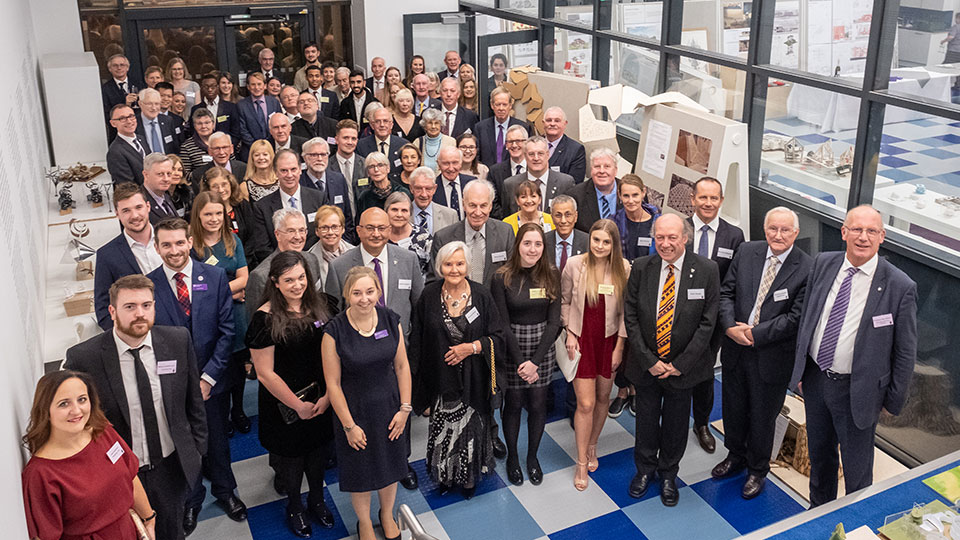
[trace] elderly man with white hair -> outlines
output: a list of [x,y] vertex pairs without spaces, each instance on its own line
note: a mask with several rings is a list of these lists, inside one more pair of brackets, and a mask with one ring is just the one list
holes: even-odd
[[572,176],[577,185],[584,181],[586,169],[586,158],[584,146],[564,134],[568,123],[566,115],[562,108],[554,106],[548,108],[544,113],[544,130],[548,145],[550,169]]
[[172,118],[161,114],[161,94],[153,88],[145,88],[139,92],[139,100],[140,112],[137,116],[137,124],[136,133],[146,140],[149,146],[147,153],[154,152],[166,154],[175,154],[179,152],[179,135],[175,133]]
[[207,150],[210,160],[204,159],[206,165],[193,170],[190,176],[190,181],[195,194],[201,192],[203,175],[213,166],[219,166],[228,170],[240,182],[244,178],[246,170],[246,164],[242,161],[230,158],[234,150],[234,144],[229,134],[219,131],[210,135],[207,141]]
[[601,147],[592,151],[590,157],[590,180],[575,186],[569,193],[577,201],[578,211],[577,229],[587,232],[598,219],[612,218],[620,206],[617,195],[618,180],[617,175],[617,154],[609,148]]
[[[445,206],[457,212],[459,218],[463,218],[465,214],[464,197],[466,185],[478,178],[461,173],[462,159],[462,154],[458,147],[442,147],[438,152],[437,165],[441,173],[436,179],[437,189],[433,198],[434,202]],[[493,199],[491,199],[491,208],[487,210],[488,217],[492,207]]]
[[349,242],[355,242],[354,219],[348,193],[349,187],[343,175],[329,167],[331,155],[334,151],[323,137],[315,137],[303,143],[301,156],[305,167],[301,175],[300,185],[320,191],[326,204],[338,207],[344,214],[346,231],[344,237]]

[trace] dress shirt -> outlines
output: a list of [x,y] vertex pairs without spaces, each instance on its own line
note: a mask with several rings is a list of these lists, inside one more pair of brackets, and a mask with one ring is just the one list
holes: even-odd
[[148,240],[144,245],[131,237],[124,231],[124,237],[134,256],[140,269],[142,274],[146,275],[163,264],[162,259],[157,252],[153,236],[153,230],[151,225],[147,224],[148,229],[150,232],[150,236]]
[[430,104],[430,99],[428,95],[425,100],[420,101],[415,95],[414,109],[413,110],[414,114],[419,115],[423,111],[429,108]]
[[[388,157],[389,162],[390,148],[390,135],[387,136],[388,139],[382,140],[375,135],[375,141],[376,151],[384,153],[384,155]],[[381,144],[385,144],[384,150],[381,150]],[[394,165],[391,163],[387,164],[392,167]]]
[[141,152],[145,156],[150,153],[148,148],[142,148],[142,144],[141,146],[135,135],[131,137],[126,136],[122,134],[118,133],[117,136],[127,142],[133,149],[139,153]]
[[303,213],[303,201],[301,195],[301,190],[298,183],[295,193],[291,195],[289,195],[281,189],[278,190],[280,194],[281,199],[283,208],[294,208],[290,203],[290,199],[295,196],[296,202],[296,209]]
[[447,69],[446,72],[448,77],[452,77],[456,79],[459,79],[459,68],[458,70],[451,72]]
[[[150,189],[144,186],[144,190],[148,193],[153,200],[149,201],[151,205],[155,205],[168,211],[176,212],[175,209],[166,204],[165,193],[163,193],[159,196]],[[165,209],[165,204],[167,207]]]
[[458,218],[461,219],[465,218],[462,187],[459,183],[459,174],[453,181],[449,180],[444,176],[442,182],[446,198],[448,208],[450,203],[452,190],[456,189],[460,208],[459,211]]
[[348,187],[347,192],[351,210],[356,210],[354,190],[353,188],[354,184],[353,174],[355,165],[355,153],[345,158],[338,151],[336,157],[340,166],[340,170],[346,180]]
[[507,131],[510,126],[509,121],[509,117],[503,122],[498,122],[494,116],[494,142],[499,135],[500,128],[502,127],[504,136],[504,148],[506,149],[507,145],[506,141],[507,135]]
[[389,264],[388,263],[388,250],[386,245],[384,245],[379,255],[375,256],[367,252],[366,248],[361,243],[360,249],[363,265],[375,270],[373,262],[374,258],[379,259],[382,279],[383,297],[384,304],[388,302],[387,292],[389,280],[388,275]]
[[558,269],[562,258],[563,248],[561,242],[567,242],[567,248],[566,246],[568,261],[570,257],[574,256],[573,251],[573,245],[574,231],[571,231],[570,235],[565,238],[561,237],[558,232],[556,236],[555,256],[556,254],[555,262]]
[[[137,387],[135,361],[130,346],[121,339],[114,328],[113,333],[118,354],[123,385],[129,412],[131,439],[129,446],[143,466],[150,464],[145,425],[139,391]],[[156,413],[162,453],[164,457],[169,456],[175,449],[163,402],[162,392],[152,340],[152,333],[148,332],[141,343],[141,348],[139,354],[150,384],[154,408]]]
[[433,204],[432,202],[426,206],[428,207],[422,209],[414,204],[415,211],[412,215],[412,223],[414,227],[419,226],[421,212],[425,213],[427,227],[429,235],[432,237],[434,233],[433,211],[432,213]]
[[386,81],[385,83],[385,77],[378,80],[373,78],[372,85],[373,86],[372,91],[375,93],[379,92],[385,89]]
[[218,114],[218,108],[220,101],[219,94],[211,101],[205,99],[204,101],[206,109],[213,115],[214,119],[215,125]]
[[603,194],[600,190],[595,187],[595,190],[597,198],[598,209],[602,217],[603,206],[602,199],[606,199],[609,206],[610,212],[606,219],[612,219],[617,210],[616,204],[617,202],[617,190],[615,186],[609,194]]
[[157,131],[157,135],[161,145],[161,148],[157,149],[151,148],[153,152],[164,153],[163,142],[164,137],[157,117],[149,120],[142,112],[139,116],[138,120],[144,128],[144,135],[150,145],[154,144],[153,143],[152,133],[155,128]]
[[[521,174],[527,170],[525,158],[518,162],[514,162],[511,157],[510,164],[510,170],[508,176],[513,176],[517,174]],[[517,172],[517,168],[518,164],[521,168],[520,173]]]
[[321,191],[325,192],[326,182],[325,173],[325,169],[319,178],[314,175],[308,168],[307,170],[307,175],[310,180],[313,184],[315,188]]
[[455,125],[457,113],[457,108],[456,104],[452,110],[448,110],[445,105],[441,105],[441,111],[443,115],[442,118],[444,125],[447,129],[447,135],[453,136],[453,128]]
[[358,99],[355,92],[353,96],[354,108],[358,118],[357,119],[358,124],[362,124],[364,119],[362,115],[363,111],[363,107],[365,103],[366,99],[366,92],[361,93]]
[[559,143],[563,136],[562,133],[555,141],[551,141],[547,138],[548,145],[548,149],[549,157],[553,158],[552,157]]
[[705,224],[710,228],[707,232],[708,236],[708,252],[707,257],[712,258],[719,221],[719,218],[715,218],[709,223],[704,223],[696,213],[692,217],[694,231],[693,246],[693,250],[696,254],[703,231],[700,231]]
[[119,84],[120,85],[124,85],[123,88],[126,93],[131,93],[131,88],[129,84],[129,80],[128,79],[124,79],[123,81],[118,80],[114,78],[113,80],[114,84],[120,88]]
[[297,119],[301,118],[300,114],[299,113],[295,113],[285,112],[285,114],[291,123],[291,124]]
[[[776,256],[779,262],[774,275],[774,279],[776,276],[783,267],[784,262],[791,252],[794,246],[791,246],[790,248],[781,254]],[[761,278],[760,282],[760,286],[762,286],[763,277],[765,274],[770,264],[770,259],[773,255],[772,250],[768,247],[767,252],[765,257],[765,261],[760,274]],[[754,300],[754,305],[746,322],[749,324],[749,322],[754,320],[756,313],[756,294]],[[768,291],[767,296],[771,295],[775,292],[772,288]],[[758,287],[757,294],[759,293],[759,285]]]
[[290,149],[290,146],[292,138],[289,135],[287,140],[284,144],[280,144],[275,141],[275,150],[286,149]]
[[[878,264],[878,255],[875,254],[869,261],[859,267],[859,271],[853,276],[849,302],[835,351],[833,364],[830,370],[837,373],[845,374],[851,372],[855,342],[869,292]],[[845,257],[826,298],[809,350],[810,357],[816,361],[825,327],[840,287],[849,268],[853,267],[849,260]]]
[[684,252],[675,262],[669,263],[664,260],[661,260],[661,268],[656,296],[656,308],[659,309],[659,305],[662,297],[663,289],[668,273],[668,265],[672,264],[674,266],[675,288],[675,303],[679,296],[681,273],[686,252]]
[[527,177],[529,181],[537,182],[538,180],[541,182],[539,187],[541,200],[540,209],[545,210],[546,206],[547,187],[548,177],[550,169],[548,167],[539,178],[534,176],[528,169],[527,172]]

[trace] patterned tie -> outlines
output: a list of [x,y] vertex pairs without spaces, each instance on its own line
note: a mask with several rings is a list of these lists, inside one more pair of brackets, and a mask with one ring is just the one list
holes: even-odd
[[500,163],[503,159],[504,143],[504,133],[502,125],[498,125],[498,134],[496,142],[496,163]]
[[140,355],[141,347],[129,349],[134,361],[135,374],[137,389],[140,400],[149,460],[150,465],[157,465],[163,457],[161,441],[159,433],[158,422],[151,385]]
[[142,157],[145,157],[145,153],[137,138],[136,139],[136,135],[133,140],[133,145],[134,147]]
[[450,122],[451,112],[445,111],[445,116],[446,116],[442,130],[443,135],[450,135],[452,129],[450,126]]
[[484,240],[482,234],[476,230],[471,245],[471,256],[469,278],[474,281],[479,283],[483,282],[484,269],[485,249]]
[[381,268],[381,264],[378,258],[373,258],[374,269],[378,280],[380,282],[382,293],[378,301],[378,305],[386,308],[385,301],[386,289],[383,282],[382,272]]
[[665,280],[658,310],[656,332],[657,353],[660,358],[666,358],[670,352],[670,346],[672,326],[675,312],[675,282],[674,267],[672,264],[668,266],[668,274]]
[[457,212],[460,219],[464,219],[460,209],[459,195],[457,191],[457,186],[456,181],[450,181],[448,184],[451,190],[449,203],[449,207]]
[[770,256],[769,263],[763,275],[758,292],[755,305],[755,314],[751,324],[755,326],[759,323],[761,307],[776,276],[778,267],[780,263],[779,258],[775,256]]
[[860,270],[855,267],[847,268],[847,274],[841,284],[825,325],[816,361],[822,371],[828,370],[832,367],[839,338],[850,300],[853,276]]
[[426,231],[428,230],[427,221],[427,213],[424,209],[419,212],[419,220],[420,220],[418,225],[422,230]]
[[156,119],[150,122],[151,126],[151,144],[153,152],[163,153],[164,149],[161,140],[160,132],[160,128]]
[[292,196],[289,199],[289,203],[291,208],[294,209],[298,209],[296,197]]
[[601,196],[601,219],[605,219],[610,216],[611,211],[609,203],[605,196]]
[[701,234],[697,250],[697,254],[701,256],[706,258],[710,258],[709,247],[709,237],[708,232],[710,228],[708,225],[704,225],[700,228]]
[[263,119],[265,127],[268,124],[268,120],[265,106],[263,98],[256,100],[256,104],[259,111]]
[[185,274],[181,272],[177,272],[174,276],[176,283],[177,299],[183,313],[189,318],[191,314],[191,303],[187,286],[184,280]]
[[568,255],[567,248],[569,244],[566,240],[561,240],[560,244],[561,246],[561,254],[559,266],[560,271],[562,272],[566,264],[568,259]]

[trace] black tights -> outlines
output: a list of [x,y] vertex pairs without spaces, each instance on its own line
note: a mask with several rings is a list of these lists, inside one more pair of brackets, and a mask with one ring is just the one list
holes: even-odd
[[323,485],[326,460],[322,446],[301,457],[287,457],[271,454],[271,463],[281,483],[285,488],[288,495],[287,511],[293,513],[302,512],[301,485],[303,476],[306,475],[309,488],[308,505],[318,504],[323,501]]
[[505,440],[508,451],[508,461],[515,462],[519,460],[517,445],[520,427],[522,409],[526,407],[528,414],[527,422],[528,436],[527,461],[535,460],[544,430],[546,417],[548,386],[514,389],[506,389],[502,413],[502,423]]

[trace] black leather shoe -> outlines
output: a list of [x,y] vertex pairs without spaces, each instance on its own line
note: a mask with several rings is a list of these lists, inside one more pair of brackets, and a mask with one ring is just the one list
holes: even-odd
[[665,478],[661,480],[661,489],[660,496],[662,503],[666,506],[671,507],[677,505],[679,498],[679,493],[675,483],[675,479],[671,478]]
[[711,433],[708,426],[695,427],[695,432],[700,446],[708,453],[714,453],[716,448],[716,442],[714,437]]
[[288,512],[286,518],[287,526],[294,535],[301,538],[309,538],[312,534],[312,529],[306,518],[304,512],[298,512],[292,513]]
[[749,474],[743,486],[741,494],[743,498],[749,500],[759,495],[763,491],[765,484],[765,478],[754,474]]
[[275,474],[273,481],[273,487],[277,494],[282,496],[286,496],[286,490],[280,481],[279,476]]
[[229,518],[237,522],[246,520],[247,516],[247,509],[244,503],[239,498],[234,495],[230,495],[227,499],[218,499],[217,503],[222,507]]
[[637,473],[630,482],[629,489],[629,493],[630,497],[638,499],[644,496],[654,478],[654,474],[645,474]]
[[495,458],[500,459],[504,459],[507,455],[507,450],[505,445],[498,435],[494,435],[493,440],[493,451]]
[[249,433],[252,427],[251,422],[249,418],[242,410],[239,414],[232,415],[232,424],[236,429],[239,433],[244,434]]
[[523,477],[521,468],[518,459],[514,458],[508,458],[506,467],[507,471],[507,476],[510,483],[517,486],[521,486],[523,483]]
[[197,527],[198,515],[201,507],[187,507],[184,512],[183,525],[185,536],[189,536]]
[[419,484],[418,478],[417,474],[413,468],[408,464],[408,471],[407,475],[402,478],[400,482],[403,487],[408,490],[414,490],[418,488]]
[[469,500],[472,499],[475,494],[476,490],[476,486],[472,486],[474,487],[468,487],[470,488],[464,487],[462,489],[462,494],[465,500]]
[[538,461],[535,457],[533,460],[527,459],[527,471],[530,482],[534,485],[541,485],[543,478],[543,473]]
[[[401,534],[391,537],[386,536],[385,528],[383,527],[382,512],[383,508],[381,508],[379,512],[380,513],[379,517],[381,525],[381,530],[383,534],[385,540],[401,540]],[[390,519],[393,520],[392,512],[391,514]]]
[[309,511],[313,519],[324,528],[329,529],[334,528],[334,516],[325,503],[322,500],[320,503],[309,505]]
[[712,477],[716,479],[726,478],[727,477],[732,476],[745,468],[745,465],[741,462],[727,457],[713,468],[711,472]]

